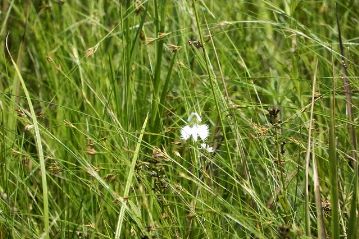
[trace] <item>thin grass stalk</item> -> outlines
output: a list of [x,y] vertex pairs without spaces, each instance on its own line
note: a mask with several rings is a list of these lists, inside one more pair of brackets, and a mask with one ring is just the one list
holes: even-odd
[[355,123],[353,119],[352,98],[352,94],[350,82],[348,76],[348,64],[347,66],[345,55],[340,26],[339,22],[338,11],[336,11],[336,20],[338,31],[338,37],[341,56],[342,74],[346,103],[346,108],[348,123],[348,131],[351,143],[352,150],[351,151],[351,157],[349,163],[354,169],[354,179],[352,197],[350,215],[347,230],[350,239],[357,239],[357,232],[358,222],[357,215],[358,199],[357,201],[358,193],[358,180],[359,176],[357,153],[357,141],[356,134]]
[[[12,10],[15,1],[13,0],[11,2],[7,0],[4,0],[2,6],[1,5],[1,10],[4,15],[3,19],[3,23],[1,25],[0,33],[0,37],[2,37],[6,31],[7,30],[7,26],[11,10]],[[7,14],[4,14],[5,13]]]
[[[16,61],[16,64],[20,70],[21,66],[22,67],[23,60],[25,52],[25,44],[26,44],[25,40],[26,34],[28,30],[28,21],[30,9],[30,4],[32,4],[28,1],[25,1],[24,8],[26,19],[23,32],[22,35],[19,46],[19,48]],[[15,97],[15,101],[17,105],[18,104],[20,99],[19,95],[20,93],[20,85],[18,80],[16,80],[14,81],[13,92],[13,97]]]
[[[18,49],[18,53],[16,59],[16,64],[19,69],[22,67],[24,53],[25,51],[25,38],[28,27],[29,7],[30,3],[28,1],[24,3],[24,14],[26,18],[23,30]],[[20,89],[21,85],[20,81],[16,75],[15,76],[11,87],[10,112],[14,112],[16,107],[19,103],[20,97]],[[14,117],[12,113],[7,115],[6,126],[7,128],[12,129],[7,133],[11,142],[15,141],[15,136],[17,121],[17,117]],[[1,29],[0,38],[3,34],[8,27],[8,23],[11,29],[11,21],[7,21],[14,4],[13,0],[9,6],[8,3],[4,2],[4,8],[7,12],[7,14]]]
[[[130,7],[130,1],[126,0],[123,8],[121,5],[121,26],[123,30],[122,40],[124,43],[124,50],[122,56],[122,62],[123,60],[122,69],[122,78],[125,79],[123,91],[122,106],[122,111],[125,113],[121,114],[123,117],[124,126],[126,130],[129,130],[130,123],[131,119],[130,115],[132,103],[132,96],[131,91],[132,87],[131,70],[130,51],[131,51],[130,36],[130,29],[129,16],[126,15],[126,13]],[[125,10],[122,9],[125,8]]]
[[331,238],[335,239],[339,239],[340,235],[339,215],[338,182],[338,171],[337,167],[336,148],[336,144],[335,139],[336,135],[335,126],[335,100],[336,92],[335,79],[333,76],[332,89],[332,93],[330,102],[329,137],[329,169],[330,191],[331,213]]
[[[177,51],[175,51],[172,57],[169,67],[165,82],[162,90],[160,100],[160,104],[163,105],[165,104],[165,98],[167,95],[172,72],[173,70],[173,66],[174,66],[177,54]],[[159,111],[162,112],[163,110]],[[163,107],[160,108],[163,109]]]
[[[257,100],[262,110],[265,111],[264,104],[263,104],[258,91],[255,84],[249,69],[240,52],[237,48],[235,43],[234,43],[226,31],[224,33],[226,37],[229,41],[235,52],[238,56],[239,60],[238,61],[238,65],[245,70],[248,80],[249,80],[255,94]],[[268,120],[269,119],[266,119],[267,123],[269,123]]]
[[41,178],[42,182],[43,200],[43,215],[44,231],[42,236],[46,239],[49,238],[49,213],[48,192],[48,188],[46,176],[46,171],[44,155],[43,149],[41,141],[41,137],[40,133],[39,126],[34,108],[32,102],[29,92],[26,86],[25,82],[19,69],[17,65],[12,56],[8,47],[7,36],[6,38],[6,48],[19,80],[25,95],[30,111],[30,116],[34,127],[36,147],[40,164]]
[[177,52],[176,50],[173,54],[169,67],[167,74],[162,90],[158,105],[160,106],[157,114],[153,116],[155,118],[153,122],[153,126],[158,126],[156,127],[162,128],[162,124],[161,117],[164,110],[165,104],[165,99],[167,95],[170,81],[171,80],[171,76],[175,62],[177,54]]
[[[227,153],[232,166],[233,165],[228,142],[227,136],[225,132],[225,128],[221,110],[219,104],[219,100],[216,93],[215,89],[215,85],[210,66],[208,55],[206,49],[206,47],[202,47],[203,51],[205,60],[206,68],[212,92],[214,101],[216,106],[216,108],[223,132],[223,135],[225,142]],[[192,5],[194,10],[197,27],[200,38],[200,42],[204,43],[203,33],[202,35],[201,26],[199,19],[198,13],[195,0],[192,0]]]
[[[208,33],[211,38],[210,40],[212,47],[213,51],[217,64],[219,70],[223,88],[225,96],[225,100],[230,102],[231,100],[228,92],[228,88],[226,83],[224,74],[218,53],[212,36],[212,31],[211,33],[210,28],[207,27]],[[240,151],[241,157],[243,161],[244,178],[248,181],[248,174],[249,176],[248,167],[248,163],[245,159],[244,153],[242,147],[238,141],[236,147],[236,148],[241,150]],[[228,107],[228,111],[230,115],[234,114],[233,109],[229,108]],[[234,134],[239,135],[239,133],[236,127],[230,129],[238,132]],[[231,124],[237,125],[234,120]],[[226,32],[226,36],[228,37],[229,41],[230,39]],[[235,46],[236,45],[233,45],[235,50],[237,50]],[[207,20],[206,22],[206,23],[208,27]],[[240,55],[239,53],[238,51],[238,55]],[[225,143],[227,144],[227,140]]]
[[[153,130],[157,131],[155,122],[156,124],[156,118],[159,111],[160,95],[159,95],[161,80],[162,63],[162,59],[164,44],[164,40],[161,36],[161,34],[164,30],[164,26],[163,22],[164,20],[166,0],[160,0],[161,3],[159,8],[159,6],[157,0],[154,0],[155,6],[155,20],[156,32],[156,36],[158,39],[156,42],[156,62],[153,79],[153,88],[154,86],[152,105],[151,115],[151,119],[153,119],[151,124],[152,130]],[[162,10],[160,11],[162,12],[158,12],[158,9]]]
[[148,9],[147,2],[143,4],[144,10],[143,14],[142,14],[140,23],[135,36],[134,40],[133,40],[129,56],[129,61],[132,61],[133,54],[140,35],[143,29],[144,23],[146,19]]
[[317,161],[315,157],[314,140],[312,143],[312,155],[313,175],[313,179],[314,189],[315,201],[317,218],[317,222],[318,238],[321,239],[325,239],[327,238],[326,233],[325,224],[324,224],[322,204],[320,187],[320,183],[318,173]]
[[142,144],[142,140],[147,123],[148,119],[148,113],[143,124],[140,134],[131,163],[126,183],[125,188],[123,195],[123,197],[125,200],[121,207],[117,223],[115,235],[115,239],[119,239],[121,235],[121,231],[122,229],[125,212],[127,206],[127,202],[126,198],[128,198],[129,192],[132,185],[133,178],[135,175],[135,168],[137,160],[139,155],[139,151]]
[[306,160],[305,175],[305,226],[306,236],[310,237],[311,233],[310,232],[310,209],[309,188],[309,176],[310,156],[312,152],[311,153],[312,145],[312,140],[313,120],[314,112],[316,85],[317,70],[318,64],[318,60],[317,60],[315,65],[315,69],[313,78],[312,87],[312,95],[310,113],[310,118],[309,122],[308,135],[307,148],[306,157],[305,162]]
[[[147,2],[142,5],[145,10],[144,11],[141,17],[140,23],[135,36],[131,41],[130,36],[129,16],[122,12],[122,7],[121,10],[121,26],[124,32],[122,38],[124,43],[126,43],[124,49],[123,56],[123,61],[124,63],[122,67],[123,75],[124,80],[125,78],[125,85],[123,99],[122,107],[125,114],[120,114],[124,116],[125,127],[128,131],[129,128],[131,116],[134,107],[132,102],[133,102],[132,98],[134,89],[133,80],[131,79],[132,71],[132,61],[136,46],[146,18],[147,14],[148,6],[147,8]],[[104,40],[113,32],[118,25],[117,25],[102,39],[97,44],[101,43]],[[126,9],[125,13],[130,7],[131,1],[127,0],[125,5]],[[115,93],[116,96],[118,99],[117,94],[119,93]],[[119,104],[119,103],[116,99],[116,103]],[[116,108],[119,109],[118,105]]]
[[344,49],[340,27],[338,15],[338,12],[336,15],[336,19],[338,31],[338,36],[340,51],[341,62],[342,68],[342,75],[344,90],[346,101],[346,113],[348,120],[348,130],[352,146],[352,150],[351,155],[352,155],[351,162],[350,162],[352,166],[357,161],[356,158],[356,149],[357,147],[356,142],[357,142],[355,129],[355,125],[353,121],[353,117],[352,96],[352,92],[350,82],[348,76],[349,75],[348,70],[348,66],[346,62],[345,54]]
[[114,92],[112,93],[114,96],[114,102],[113,109],[114,107],[115,111],[117,114],[116,116],[118,117],[118,115],[121,112],[120,107],[119,93],[117,89],[118,89],[118,87],[116,83],[115,72],[113,65],[112,60],[111,54],[108,54],[109,75],[109,77],[111,86],[111,90]]

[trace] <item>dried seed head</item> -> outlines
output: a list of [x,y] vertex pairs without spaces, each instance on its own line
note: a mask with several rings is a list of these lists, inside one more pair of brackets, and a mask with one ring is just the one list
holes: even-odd
[[167,36],[171,34],[172,33],[159,32],[158,37],[161,39],[166,37]]
[[199,41],[195,40],[189,40],[188,43],[191,47],[192,45],[198,49],[201,48],[203,48],[203,44]]
[[162,151],[162,150],[156,147],[153,149],[152,156],[156,161],[159,161],[166,158],[166,156]]
[[53,174],[57,175],[62,172],[62,169],[60,165],[57,162],[53,162],[49,165],[48,169],[50,173],[51,172]]
[[280,111],[280,109],[273,107],[275,108],[268,109],[269,119],[270,123],[274,125],[278,124],[279,123],[280,123],[279,115]]
[[135,13],[138,14],[144,9],[143,4],[140,0],[136,0],[135,3]]
[[171,44],[167,44],[168,49],[172,52],[174,53],[181,49],[181,46]]
[[86,152],[89,156],[90,155],[95,155],[97,152],[94,147],[89,145],[88,147],[87,145]]
[[25,131],[29,131],[33,129],[34,127],[34,125],[30,124],[29,124],[25,126],[24,129]]
[[95,53],[97,50],[99,46],[97,43],[95,46],[87,49],[85,53],[85,55],[88,59],[88,57],[92,57]]

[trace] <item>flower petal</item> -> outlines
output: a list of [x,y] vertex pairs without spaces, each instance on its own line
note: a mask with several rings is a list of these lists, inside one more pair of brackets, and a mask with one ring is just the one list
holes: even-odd
[[198,133],[198,129],[196,124],[192,126],[191,129],[191,135],[194,141],[196,142],[198,139],[199,134]]
[[207,152],[211,153],[215,151],[214,150],[213,147],[209,146],[206,148]]
[[188,126],[184,126],[181,130],[181,137],[182,139],[187,140],[191,137],[193,129],[192,131],[192,127],[191,127],[187,125]]
[[209,134],[208,127],[206,124],[201,124],[203,125],[194,125],[193,128],[196,127],[196,131],[195,131],[196,133],[203,141],[207,139],[205,138],[207,138]]
[[213,147],[210,146],[204,143],[202,143],[201,146],[201,148],[205,150],[210,153],[214,152],[214,151]]

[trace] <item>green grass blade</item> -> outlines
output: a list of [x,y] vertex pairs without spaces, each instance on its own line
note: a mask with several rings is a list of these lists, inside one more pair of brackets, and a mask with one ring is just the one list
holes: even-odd
[[331,209],[332,207],[331,216],[331,238],[335,239],[339,239],[340,235],[339,207],[338,186],[338,172],[337,159],[336,144],[335,139],[336,141],[335,118],[335,98],[336,96],[335,81],[333,76],[332,91],[330,106],[329,131],[329,167],[330,187],[330,191]]
[[[125,189],[123,194],[123,198],[128,198],[129,192],[132,185],[133,178],[135,173],[135,169],[136,163],[138,158],[143,136],[146,128],[148,119],[148,115],[147,115],[143,124],[138,140],[133,157],[131,163],[127,178]],[[125,214],[126,204],[126,200],[122,205],[120,211],[117,223],[115,235],[115,239],[119,239],[121,235],[121,231],[123,224]]]
[[313,146],[312,148],[313,143],[312,134],[313,126],[315,98],[316,86],[317,73],[318,65],[318,61],[317,59],[315,66],[312,85],[312,95],[310,113],[310,117],[308,133],[308,137],[307,148],[306,157],[305,178],[305,220],[306,236],[310,236],[311,235],[310,230],[310,210],[309,191],[309,170],[310,156],[312,152],[313,154]]
[[313,181],[315,198],[316,212],[317,216],[317,220],[318,238],[321,239],[325,239],[327,238],[324,220],[323,218],[323,214],[322,201],[320,187],[320,182],[319,178],[318,173],[317,159],[315,158],[314,145],[313,147],[314,143],[313,141],[312,148],[313,148],[312,153],[313,174]]
[[6,40],[6,47],[12,63],[15,69],[15,71],[19,79],[27,101],[30,111],[30,116],[34,127],[35,137],[36,146],[40,165],[42,185],[43,197],[43,216],[44,230],[43,228],[45,238],[49,238],[49,211],[48,192],[48,188],[46,176],[46,169],[45,164],[44,153],[42,145],[40,131],[39,126],[35,112],[29,92],[27,88],[24,80],[21,73],[10,52],[7,43],[7,38]]
[[351,146],[351,156],[349,159],[349,165],[353,166],[354,171],[353,188],[352,196],[350,213],[348,225],[348,231],[349,237],[353,239],[357,238],[358,218],[356,211],[358,207],[358,199],[357,201],[358,193],[358,175],[359,171],[358,167],[357,146],[357,141],[356,128],[355,123],[353,119],[353,103],[351,86],[349,78],[348,67],[344,52],[344,46],[342,40],[341,30],[338,13],[338,9],[336,6],[336,21],[338,32],[338,38],[341,56],[342,74],[346,104],[346,108],[348,123],[348,133],[350,138]]

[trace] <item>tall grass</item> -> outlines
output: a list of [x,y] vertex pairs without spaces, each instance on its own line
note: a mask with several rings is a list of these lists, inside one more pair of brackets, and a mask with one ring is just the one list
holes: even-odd
[[[324,1],[178,1],[164,0],[108,1],[21,1],[5,0],[1,2],[0,38],[3,45],[0,56],[0,238],[283,238],[325,238],[328,234],[333,238],[356,238],[358,231],[358,172],[356,132],[358,114],[357,19],[359,7],[357,1],[338,2]],[[205,143],[214,148],[214,153],[201,149],[199,141],[181,139],[180,132],[191,112],[199,113],[211,132]]]

